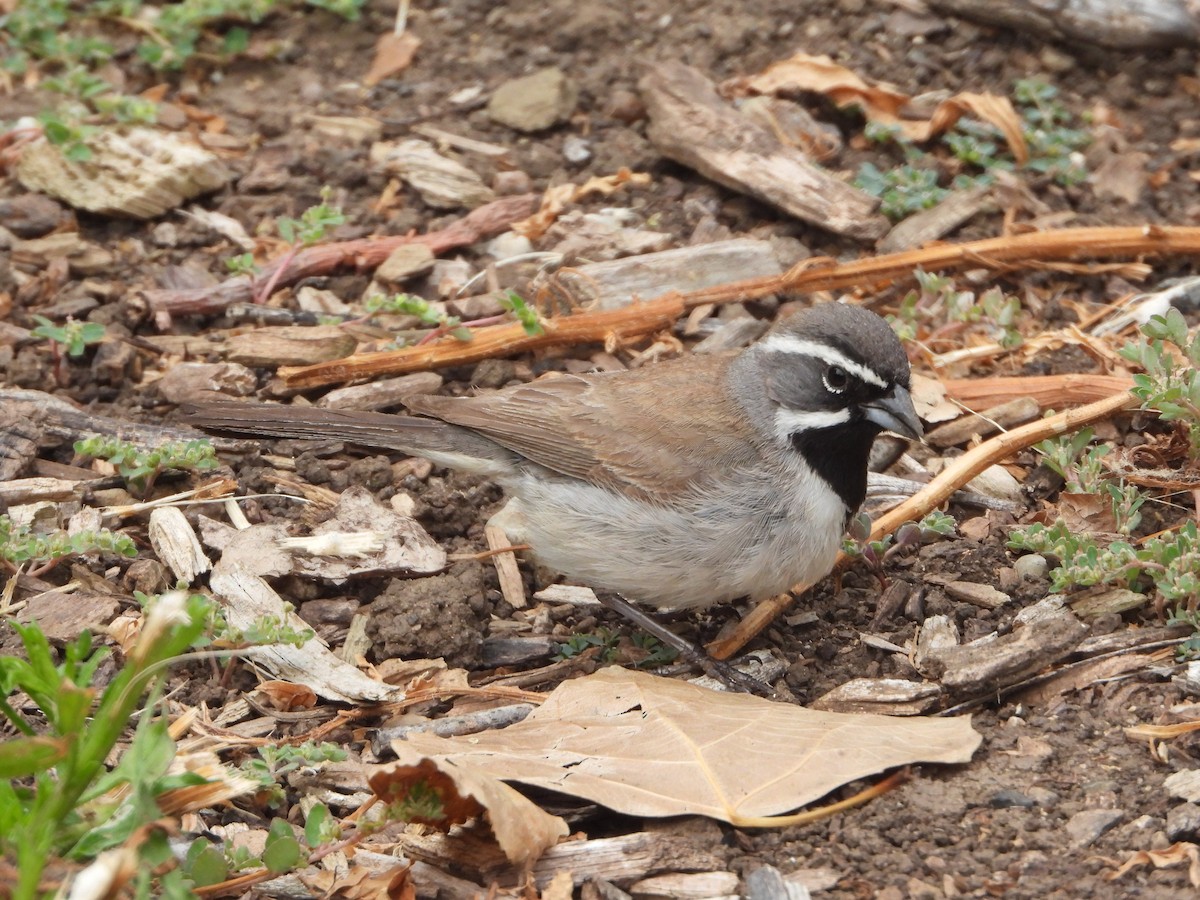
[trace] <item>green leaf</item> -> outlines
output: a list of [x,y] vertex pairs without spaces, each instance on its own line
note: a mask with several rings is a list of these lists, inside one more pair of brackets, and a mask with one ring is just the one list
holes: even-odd
[[274,819],[270,828],[262,858],[263,863],[273,874],[281,874],[292,870],[297,867],[303,857],[302,849],[287,822],[281,819]]

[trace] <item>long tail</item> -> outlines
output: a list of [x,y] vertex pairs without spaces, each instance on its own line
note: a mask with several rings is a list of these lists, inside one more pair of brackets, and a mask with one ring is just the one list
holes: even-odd
[[234,402],[206,402],[183,406],[184,421],[203,430],[234,435],[308,439],[336,439],[372,448],[400,451],[410,455],[426,457],[440,464],[488,475],[505,474],[520,461],[519,455],[472,430],[431,418],[363,411]]
[[236,402],[206,402],[183,406],[184,421],[203,430],[230,434],[302,439],[339,439],[369,447],[407,451],[430,440],[437,442],[438,433],[446,431],[447,425],[436,420],[366,411],[330,409]]

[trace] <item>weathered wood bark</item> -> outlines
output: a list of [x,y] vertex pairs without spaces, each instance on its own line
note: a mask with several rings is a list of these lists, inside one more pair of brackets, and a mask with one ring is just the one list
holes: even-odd
[[943,13],[1059,40],[1085,43],[1123,49],[1140,49],[1200,45],[1200,6],[1187,0],[1058,0],[1054,3],[1043,0],[926,0],[929,7]]
[[712,83],[700,72],[678,62],[653,67],[638,83],[649,115],[648,138],[664,155],[733,190],[754,196],[800,219],[836,233],[863,240],[876,240],[888,230],[888,220],[875,213],[878,201],[816,166],[795,148],[783,144],[775,133],[735,110],[720,97]]

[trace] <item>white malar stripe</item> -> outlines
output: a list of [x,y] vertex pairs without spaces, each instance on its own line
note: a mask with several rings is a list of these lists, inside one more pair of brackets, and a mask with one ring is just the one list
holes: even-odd
[[775,433],[780,440],[786,442],[793,433],[807,430],[818,429],[846,423],[850,418],[850,411],[846,409],[829,411],[805,411],[782,408],[775,412]]
[[758,345],[763,352],[778,352],[798,354],[813,357],[829,364],[839,366],[847,372],[865,382],[881,388],[887,388],[887,382],[872,370],[848,358],[840,351],[826,345],[784,334],[777,334],[770,337]]

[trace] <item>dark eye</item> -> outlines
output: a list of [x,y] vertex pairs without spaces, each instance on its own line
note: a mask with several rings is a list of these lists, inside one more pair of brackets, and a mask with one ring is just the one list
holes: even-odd
[[849,383],[849,375],[843,368],[837,365],[830,365],[825,372],[823,376],[823,383],[828,390],[834,393],[840,393],[845,390]]

